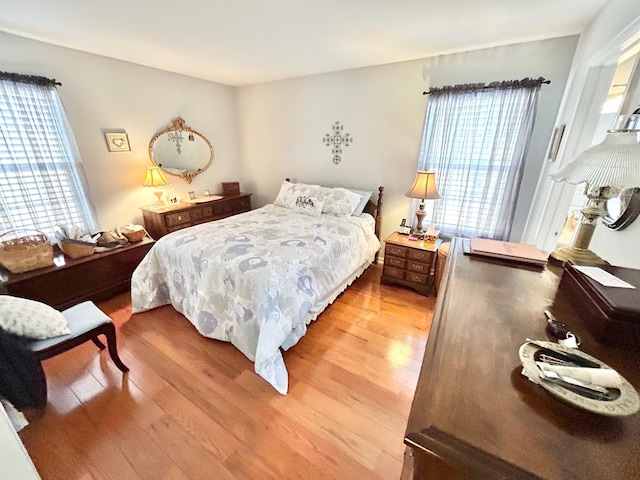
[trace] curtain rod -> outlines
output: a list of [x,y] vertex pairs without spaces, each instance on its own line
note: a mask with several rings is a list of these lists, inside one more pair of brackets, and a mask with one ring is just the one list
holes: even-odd
[[0,80],[7,80],[22,83],[34,84],[42,86],[62,86],[62,84],[58,82],[54,79],[50,79],[43,76],[39,76],[22,74],[0,71]]
[[423,93],[423,95],[469,92],[480,91],[487,89],[529,88],[540,86],[542,84],[549,84],[552,82],[542,77],[535,79],[527,77],[521,80],[499,81],[495,81],[488,84],[483,83],[461,84],[457,84],[452,86],[434,87]]

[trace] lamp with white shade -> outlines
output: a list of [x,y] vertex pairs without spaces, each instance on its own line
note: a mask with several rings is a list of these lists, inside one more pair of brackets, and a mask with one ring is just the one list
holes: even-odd
[[591,251],[589,246],[596,227],[598,218],[606,214],[605,205],[608,200],[615,197],[624,189],[640,187],[640,145],[637,139],[637,130],[609,130],[603,142],[587,149],[550,177],[556,181],[565,181],[574,185],[585,183],[584,193],[588,200],[587,205],[581,210],[582,217],[573,235],[570,245],[558,248],[550,254],[549,260],[556,263],[563,264],[569,261],[592,264],[603,264],[608,263]]
[[157,202],[152,206],[162,206],[166,203],[162,201],[162,196],[163,192],[157,187],[161,187],[169,185],[164,175],[159,167],[155,166],[147,167],[146,176],[143,185],[145,187],[155,187],[156,189],[154,192],[157,198]]
[[419,238],[423,238],[426,232],[423,229],[423,220],[426,215],[425,206],[425,199],[431,199],[433,200],[441,198],[436,188],[435,171],[418,171],[415,178],[413,185],[409,191],[404,195],[408,197],[422,200],[416,213],[418,222],[415,228],[412,232],[413,235]]

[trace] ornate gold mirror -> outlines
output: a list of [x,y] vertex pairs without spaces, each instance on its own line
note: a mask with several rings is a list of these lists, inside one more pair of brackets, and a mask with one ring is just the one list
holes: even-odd
[[172,125],[156,134],[152,139],[149,145],[149,154],[151,161],[165,172],[169,174],[181,177],[190,184],[195,176],[201,173],[211,165],[214,155],[213,147],[207,138],[195,130],[186,125],[185,120],[179,117],[173,121]]

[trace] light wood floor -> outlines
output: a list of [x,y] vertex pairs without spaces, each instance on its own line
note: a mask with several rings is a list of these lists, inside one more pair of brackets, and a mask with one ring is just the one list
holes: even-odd
[[91,342],[44,362],[49,388],[49,403],[44,414],[19,434],[43,479],[298,479],[400,479],[403,449],[403,437],[436,298],[425,298],[405,288],[379,285],[381,266],[372,267],[310,326],[306,336],[283,356],[289,372],[289,393],[284,397],[253,372],[253,364],[230,344],[201,337],[192,325],[170,306],[131,316],[129,294],[123,294],[99,305],[117,324],[120,356],[132,371],[124,378],[104,352],[100,353]]

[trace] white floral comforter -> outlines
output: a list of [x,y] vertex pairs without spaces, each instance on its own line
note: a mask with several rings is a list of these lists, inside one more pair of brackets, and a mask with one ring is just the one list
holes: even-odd
[[255,364],[255,371],[284,395],[288,390],[288,377],[280,348],[289,349],[305,334],[307,324],[318,315],[317,305],[369,261],[381,246],[371,226],[364,218],[355,217],[341,218],[324,214],[317,218],[271,204],[247,213],[177,231],[161,238],[143,260],[133,274],[131,288],[133,313],[140,312],[170,303],[190,320],[203,336],[231,342]]

